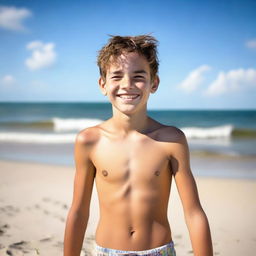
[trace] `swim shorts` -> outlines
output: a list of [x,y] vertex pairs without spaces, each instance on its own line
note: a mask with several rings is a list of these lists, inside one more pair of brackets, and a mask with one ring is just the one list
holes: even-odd
[[138,255],[149,256],[176,256],[176,253],[174,247],[174,243],[172,242],[169,243],[162,246],[147,250],[137,251],[127,251],[114,249],[106,248],[100,246],[96,244],[95,245],[96,256],[129,256],[133,255],[134,256]]

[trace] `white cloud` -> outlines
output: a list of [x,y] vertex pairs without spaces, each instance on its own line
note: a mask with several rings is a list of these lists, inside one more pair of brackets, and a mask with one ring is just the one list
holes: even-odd
[[25,28],[22,23],[25,19],[31,16],[32,14],[28,9],[24,8],[20,8],[4,6],[0,6],[0,28],[3,28],[9,30],[13,30],[20,31],[25,30]]
[[252,49],[256,49],[256,39],[252,39],[252,40],[247,41],[245,45],[247,46],[245,47]]
[[231,70],[225,73],[226,72],[220,72],[216,80],[213,81],[205,92],[205,94],[209,96],[213,96],[227,93],[228,92],[232,92],[241,91],[241,90],[255,87],[256,89],[256,69],[238,69],[236,70]]
[[203,65],[190,72],[188,75],[178,86],[186,92],[188,92],[188,93],[196,90],[202,83],[204,81],[203,74],[207,71],[211,69],[211,67],[207,65]]
[[56,59],[56,54],[54,50],[56,44],[52,43],[44,43],[40,41],[33,41],[27,44],[27,49],[32,51],[32,56],[25,61],[25,63],[29,69],[34,70],[40,69],[51,66],[55,63]]
[[1,80],[1,84],[5,85],[3,86],[8,86],[13,84],[14,82],[15,84],[15,78],[13,76],[9,75],[5,75]]

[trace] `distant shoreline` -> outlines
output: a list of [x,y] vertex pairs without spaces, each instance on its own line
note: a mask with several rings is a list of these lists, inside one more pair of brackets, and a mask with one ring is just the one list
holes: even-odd
[[[0,105],[3,104],[102,104],[111,106],[111,103],[108,101],[19,101],[0,101]],[[256,111],[256,108],[173,108],[150,108],[149,106],[148,111],[173,111],[171,110],[178,111],[225,111]]]

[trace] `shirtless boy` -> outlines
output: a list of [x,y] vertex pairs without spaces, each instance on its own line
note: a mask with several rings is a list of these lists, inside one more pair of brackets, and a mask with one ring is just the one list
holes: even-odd
[[194,256],[213,256],[210,230],[207,218],[201,206],[195,181],[190,168],[188,145],[184,133],[176,127],[164,125],[151,118],[147,114],[147,102],[151,93],[155,93],[159,84],[156,39],[147,35],[131,37],[125,37],[117,36],[111,37],[108,44],[103,47],[99,53],[98,60],[100,71],[99,87],[102,93],[108,97],[112,105],[113,116],[109,119],[98,125],[84,129],[77,135],[75,145],[75,155],[76,171],[74,185],[73,201],[67,218],[64,242],[64,256],[80,256],[83,241],[89,216],[89,211],[92,189],[95,180],[100,206],[100,217],[96,232],[95,241],[96,255],[175,255],[175,251],[170,226],[168,220],[167,211],[172,178],[175,180],[183,207],[185,219],[190,235]]

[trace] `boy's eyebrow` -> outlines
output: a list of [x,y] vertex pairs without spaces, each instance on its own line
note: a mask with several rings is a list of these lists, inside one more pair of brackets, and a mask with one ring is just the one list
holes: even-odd
[[147,74],[147,72],[146,71],[142,69],[143,70],[139,70],[132,72],[137,74],[138,73],[142,73]]
[[110,75],[122,74],[124,73],[120,70],[116,70],[118,71],[110,72]]
[[[116,70],[118,71],[110,72],[110,75],[115,75],[122,74],[124,73],[120,70]],[[137,70],[132,73],[138,74],[139,73],[147,74],[147,72],[146,71],[142,69],[143,70]]]

